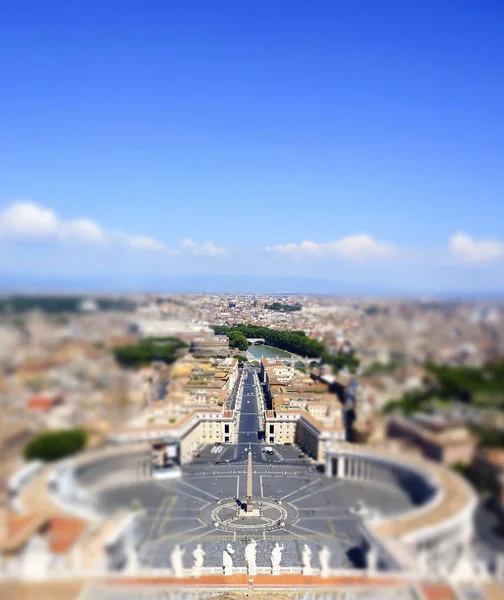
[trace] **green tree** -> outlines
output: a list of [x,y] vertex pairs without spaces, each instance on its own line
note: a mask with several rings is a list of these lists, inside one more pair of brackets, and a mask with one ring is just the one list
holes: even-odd
[[144,339],[135,344],[122,346],[114,349],[114,354],[116,359],[122,366],[129,367],[138,367],[148,365],[154,361],[159,360],[169,364],[173,363],[179,355],[179,350],[188,346],[182,340],[173,337],[151,338]]
[[248,346],[248,342],[246,336],[242,332],[238,331],[231,331],[229,334],[229,340],[230,346],[236,348],[241,351],[247,351]]
[[23,453],[26,460],[41,460],[49,462],[57,460],[75,454],[85,447],[87,440],[87,433],[82,429],[71,429],[58,431],[42,433],[33,438],[25,447]]

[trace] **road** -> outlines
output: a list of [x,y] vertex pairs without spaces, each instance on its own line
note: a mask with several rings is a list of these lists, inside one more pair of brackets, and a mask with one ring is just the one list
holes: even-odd
[[243,460],[246,456],[249,446],[252,450],[254,461],[261,460],[261,447],[258,434],[260,426],[260,420],[259,403],[256,389],[254,383],[253,371],[247,369],[244,373],[243,395],[239,423],[237,460]]

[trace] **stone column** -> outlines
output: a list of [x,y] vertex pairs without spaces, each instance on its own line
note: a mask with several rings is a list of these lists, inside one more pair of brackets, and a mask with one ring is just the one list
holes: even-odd
[[327,455],[326,456],[325,472],[328,477],[332,477],[334,476],[333,465],[333,459]]

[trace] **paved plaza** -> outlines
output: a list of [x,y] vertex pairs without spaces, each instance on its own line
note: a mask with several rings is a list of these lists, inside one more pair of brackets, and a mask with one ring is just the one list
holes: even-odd
[[[298,449],[292,446],[276,447],[273,455],[264,454],[258,438],[259,409],[252,374],[245,374],[244,395],[240,414],[238,444],[223,446],[219,455],[212,452],[213,445],[202,449],[199,458],[182,468],[182,477],[163,481],[146,480],[107,489],[98,495],[96,508],[107,515],[121,508],[140,510],[138,554],[141,565],[155,567],[169,567],[171,552],[177,543],[184,550],[183,565],[190,568],[192,561],[192,551],[200,543],[205,551],[205,566],[222,566],[222,553],[227,543],[231,543],[235,549],[234,566],[245,566],[244,547],[251,536],[258,542],[257,563],[259,567],[269,567],[271,550],[276,542],[283,544],[282,566],[302,566],[302,547],[307,543],[312,549],[312,567],[318,567],[318,550],[325,544],[331,552],[330,567],[360,567],[363,560],[359,550],[361,543],[361,518],[351,511],[360,499],[370,508],[379,510],[383,514],[396,514],[411,508],[411,500],[405,492],[368,481],[328,479],[313,466],[306,457],[300,458]],[[250,449],[253,456],[252,474],[254,517],[246,517],[238,505],[246,500],[247,458]]]

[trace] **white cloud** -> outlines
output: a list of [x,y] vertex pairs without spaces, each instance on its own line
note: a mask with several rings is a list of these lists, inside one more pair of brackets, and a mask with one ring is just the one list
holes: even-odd
[[165,249],[165,246],[154,238],[150,237],[140,236],[126,236],[125,243],[132,248],[136,249],[149,250],[161,250]]
[[353,260],[363,260],[388,257],[394,253],[395,249],[391,244],[376,241],[370,235],[350,235],[335,241],[320,243],[305,241],[299,244],[289,243],[291,244],[270,246],[265,249],[271,251],[286,255],[297,256],[338,256]]
[[481,240],[477,241],[465,234],[460,232],[453,235],[449,241],[449,248],[452,254],[466,262],[473,263],[481,263],[492,262],[504,257],[504,244],[495,240]]
[[114,244],[141,251],[163,252],[174,255],[185,251],[195,255],[220,256],[226,254],[226,249],[218,246],[211,242],[197,243],[187,238],[182,240],[179,248],[170,248],[151,236],[135,235],[117,231],[105,231],[95,222],[87,218],[65,220],[58,217],[54,211],[29,201],[17,201],[0,212],[0,237],[24,239],[52,239],[67,243],[75,241],[90,243]]
[[212,256],[221,256],[226,254],[226,248],[217,246],[213,242],[209,241],[199,244],[188,238],[186,238],[181,241],[181,248],[190,252],[194,254]]
[[5,209],[0,215],[0,234],[16,237],[43,237],[55,235],[58,233],[60,223],[52,210],[43,208],[31,202],[16,202]]
[[106,232],[95,222],[87,218],[83,218],[71,220],[65,220],[58,217],[54,211],[29,201],[19,201],[10,205],[0,213],[0,236],[13,238],[32,239],[50,238],[65,242],[77,241],[91,243],[119,243],[135,249],[144,250],[164,250],[165,246],[154,238],[142,236],[138,236],[115,232]]
[[181,247],[185,249],[195,249],[197,248],[197,244],[193,241],[190,239],[186,238],[181,241]]
[[70,239],[77,239],[81,241],[94,242],[104,241],[106,236],[101,227],[91,220],[84,218],[75,220],[64,223],[60,223],[60,234],[62,238],[66,237]]

